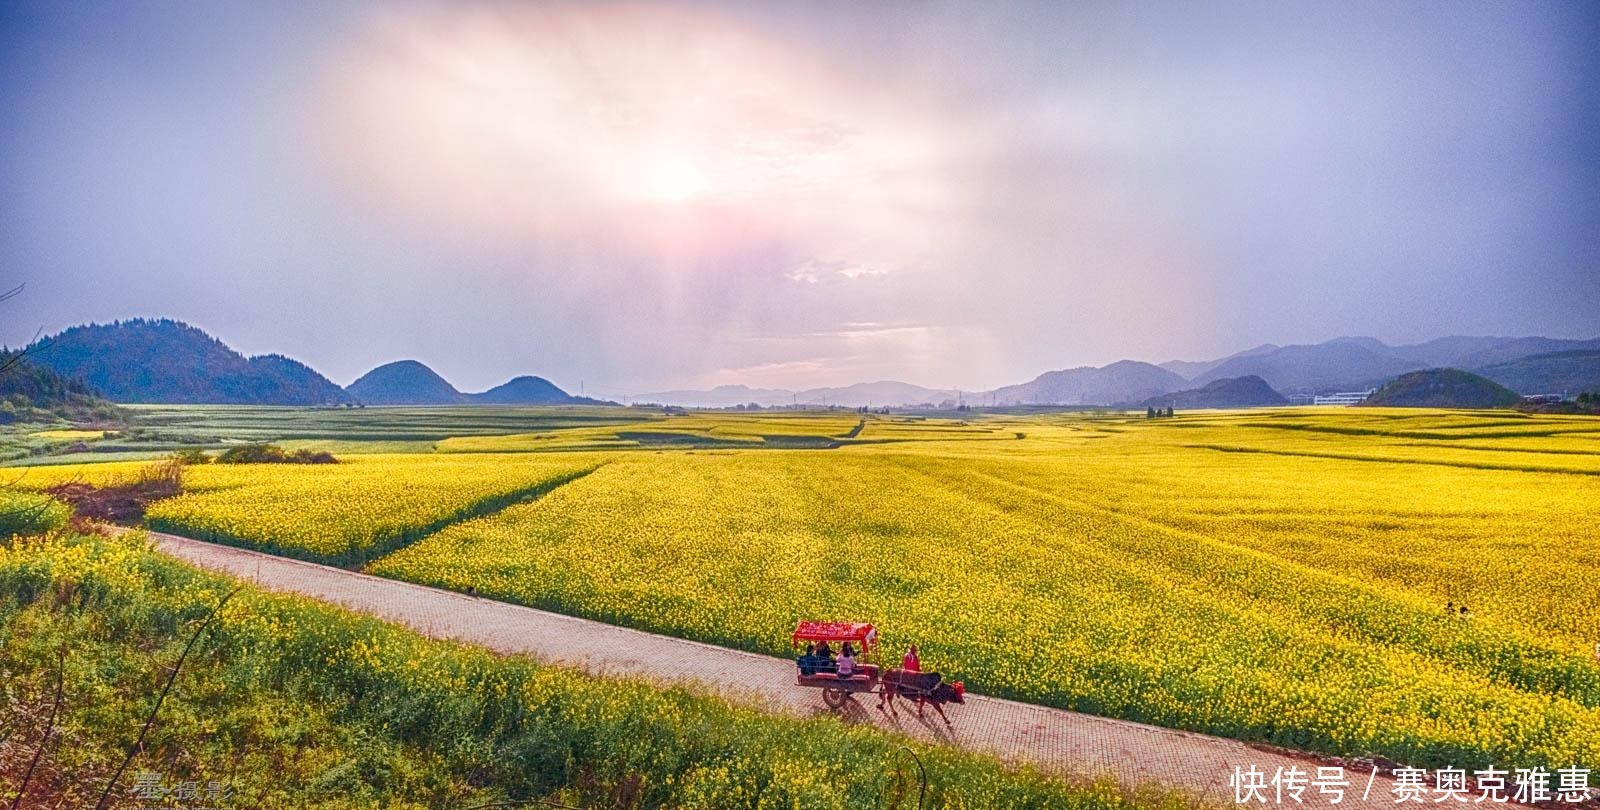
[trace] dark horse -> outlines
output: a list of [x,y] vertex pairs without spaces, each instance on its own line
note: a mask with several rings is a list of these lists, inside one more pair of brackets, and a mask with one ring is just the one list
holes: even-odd
[[943,712],[942,705],[946,703],[964,704],[964,685],[960,682],[944,683],[938,672],[910,672],[899,669],[889,669],[882,675],[879,707],[881,712],[887,704],[890,712],[897,714],[893,701],[896,696],[914,701],[920,717],[924,703],[932,704],[948,727],[952,723]]

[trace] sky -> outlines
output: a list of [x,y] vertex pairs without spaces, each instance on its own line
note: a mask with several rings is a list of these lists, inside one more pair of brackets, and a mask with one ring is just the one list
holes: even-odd
[[418,358],[467,391],[530,372],[602,396],[732,383],[795,388],[885,379],[972,390],[1023,381],[1047,370],[1122,360],[1206,359],[1264,343],[1305,343],[1358,334],[1402,344],[1451,334],[1600,336],[1600,5],[1582,2],[1234,3],[142,3],[0,5],[0,286],[28,285],[0,317],[0,341],[14,346],[78,323],[157,315],[195,323],[246,354],[287,353],[343,384],[384,361]]

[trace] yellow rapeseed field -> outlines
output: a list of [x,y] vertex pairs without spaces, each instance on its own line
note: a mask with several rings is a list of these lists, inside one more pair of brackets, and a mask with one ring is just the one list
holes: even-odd
[[147,514],[150,526],[195,537],[252,546],[308,558],[341,563],[358,562],[427,533],[443,525],[551,488],[593,470],[602,460],[585,454],[494,456],[382,455],[352,456],[337,465],[206,465],[187,468],[185,476],[197,491],[154,504]]
[[[186,495],[151,510],[154,526],[341,562],[366,562],[378,573],[740,648],[786,654],[786,632],[799,617],[874,620],[890,647],[919,642],[926,662],[984,693],[1335,754],[1376,754],[1418,765],[1469,767],[1600,766],[1600,419],[1510,413],[1304,408],[1182,414],[1158,421],[1120,414],[999,414],[930,419],[874,415],[654,415],[642,423],[443,440],[437,454],[367,456],[331,467],[207,466],[189,470]],[[841,444],[837,449],[778,449],[786,439]],[[673,435],[721,440],[677,449]],[[514,504],[520,494],[546,489],[539,501]],[[98,474],[54,469],[40,477]]]
[[[1600,636],[1599,421],[1410,412],[1304,410],[1189,415],[1171,420],[1062,416],[928,424],[939,440],[850,447],[828,452],[619,453],[610,465],[534,504],[456,525],[373,564],[373,571],[717,643],[777,653],[785,651],[782,629],[801,616],[876,620],[891,644],[921,643],[925,659],[982,691],[1167,725],[1306,748],[1443,764],[1600,764],[1600,666],[1591,656]],[[915,433],[915,422],[874,420],[861,436]],[[1472,437],[1473,447],[1436,446],[1456,434]],[[1484,442],[1516,442],[1512,449],[1475,447]]]

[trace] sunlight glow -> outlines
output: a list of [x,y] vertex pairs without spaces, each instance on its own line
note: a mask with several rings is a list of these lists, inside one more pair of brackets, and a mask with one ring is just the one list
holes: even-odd
[[679,159],[661,161],[654,168],[649,179],[649,193],[653,198],[664,202],[679,203],[687,201],[700,195],[706,188],[705,178],[696,168],[687,162]]
[[954,149],[949,129],[934,125],[936,111],[847,75],[826,59],[710,10],[625,9],[607,4],[575,4],[491,13],[458,13],[445,6],[388,7],[374,14],[345,53],[325,66],[310,134],[321,164],[339,190],[367,209],[464,245],[513,247],[605,244],[607,252],[646,256],[658,267],[721,268],[721,257],[753,249],[799,255],[854,256],[867,243],[879,254],[922,249],[928,215],[967,191],[946,172]]

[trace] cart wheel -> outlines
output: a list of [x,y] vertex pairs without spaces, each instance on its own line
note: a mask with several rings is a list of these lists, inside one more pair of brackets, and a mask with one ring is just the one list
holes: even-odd
[[841,708],[845,703],[848,698],[848,694],[844,689],[828,688],[824,688],[822,692],[824,703],[828,706],[835,709]]

